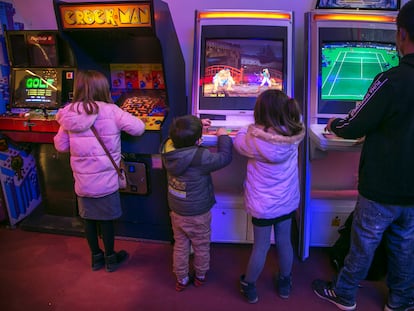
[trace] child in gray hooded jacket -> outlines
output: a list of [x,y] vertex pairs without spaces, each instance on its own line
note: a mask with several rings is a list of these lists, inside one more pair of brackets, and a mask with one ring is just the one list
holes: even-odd
[[203,122],[208,124],[207,120],[202,120],[192,115],[186,115],[175,119],[171,125],[169,132],[169,137],[162,147],[162,159],[167,172],[168,182],[168,200],[175,243],[173,251],[173,271],[177,277],[176,290],[181,291],[192,282],[192,278],[189,274],[189,263],[190,249],[192,245],[194,252],[194,266],[195,274],[193,282],[196,287],[204,284],[206,272],[209,270],[210,254],[211,216],[211,209],[216,202],[215,199],[211,173],[229,164],[232,159],[232,141],[226,130],[221,128],[217,130],[217,152],[212,152],[208,149],[198,145],[202,136]]

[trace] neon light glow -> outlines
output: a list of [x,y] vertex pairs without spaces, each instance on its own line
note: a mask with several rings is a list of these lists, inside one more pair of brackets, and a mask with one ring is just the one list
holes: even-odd
[[314,17],[314,20],[319,21],[327,20],[344,21],[361,21],[378,22],[382,22],[395,23],[396,19],[396,17],[392,16],[378,16],[363,14],[319,14],[321,15],[316,14]]
[[203,19],[214,18],[245,18],[266,19],[278,19],[291,20],[292,18],[291,14],[278,12],[254,12],[234,11],[219,11],[215,12],[199,12],[199,18],[205,18]]

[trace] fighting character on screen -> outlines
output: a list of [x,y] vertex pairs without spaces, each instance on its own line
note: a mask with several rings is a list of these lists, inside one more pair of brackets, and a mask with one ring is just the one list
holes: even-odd
[[217,73],[215,75],[213,78],[213,85],[214,83],[213,93],[217,93],[219,87],[222,88],[226,88],[227,91],[233,90],[232,86],[235,85],[235,81],[231,75],[230,69],[226,68],[221,70]]
[[267,83],[268,86],[270,87],[272,85],[270,77],[270,73],[268,69],[266,68],[265,67],[262,71],[261,76],[262,76],[262,80],[260,86],[261,87],[265,85]]

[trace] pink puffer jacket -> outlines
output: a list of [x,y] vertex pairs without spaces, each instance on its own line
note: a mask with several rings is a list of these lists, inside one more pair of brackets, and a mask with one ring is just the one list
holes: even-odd
[[118,190],[118,175],[111,162],[100,144],[90,129],[92,125],[94,125],[110,153],[117,164],[120,164],[121,152],[121,131],[124,131],[131,135],[138,136],[143,134],[145,129],[145,124],[139,119],[124,111],[114,104],[102,102],[96,102],[99,106],[99,115],[87,115],[79,104],[80,114],[74,106],[77,104],[71,104],[59,110],[56,116],[57,121],[60,125],[59,131],[54,138],[54,145],[58,152],[70,152],[70,162],[75,182],[75,192],[78,196],[87,197],[101,197],[112,193]]

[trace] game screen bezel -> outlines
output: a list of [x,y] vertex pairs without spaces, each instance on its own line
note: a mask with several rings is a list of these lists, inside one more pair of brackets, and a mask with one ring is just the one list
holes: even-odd
[[215,45],[218,51],[222,51],[227,47],[229,56],[219,56],[219,52],[204,55],[204,74],[200,79],[202,87],[202,97],[207,97],[214,98],[227,96],[228,97],[256,97],[262,87],[282,89],[283,85],[283,46],[284,42],[280,40],[256,39],[244,39],[221,38],[217,39],[205,39],[206,50],[212,50]]
[[[240,80],[233,78],[233,90],[227,91],[219,84],[216,95],[212,91],[214,88],[213,78],[221,70],[225,70],[229,68],[231,73],[238,71],[241,72],[242,63],[241,58],[241,53],[253,51],[257,53],[262,49],[266,50],[264,46],[258,47],[253,44],[264,43],[269,46],[267,52],[275,52],[277,48],[277,54],[271,60],[278,65],[267,66],[263,66],[262,70],[266,68],[270,71],[270,77],[278,70],[277,80],[273,80],[271,87],[286,90],[287,76],[286,78],[287,66],[287,28],[279,26],[249,26],[228,25],[224,26],[203,26],[201,41],[200,66],[198,91],[199,95],[198,110],[200,113],[209,112],[224,112],[233,113],[253,111],[256,99],[260,92],[270,87],[268,82],[260,88],[261,83],[259,80],[262,73],[257,71],[257,81],[251,81],[255,92],[251,92],[246,95],[241,92],[237,92],[237,88],[241,88]],[[234,46],[234,52],[239,59],[238,63],[234,64],[235,61],[226,56],[215,60],[217,71],[206,75],[209,66],[214,60],[212,55],[208,56],[208,46],[214,42],[227,45],[229,53],[231,53],[231,47]],[[233,69],[239,65],[240,69]],[[248,82],[249,77],[243,81]],[[223,64],[218,64],[221,60]]]
[[[350,41],[342,42],[339,41],[329,42],[324,41],[320,48],[320,91],[319,96],[321,101],[361,101],[376,75],[381,72],[385,71],[392,67],[397,66],[399,62],[398,52],[395,43]],[[331,95],[326,93],[334,93]],[[355,74],[359,75],[356,78]]]
[[318,31],[318,40],[317,53],[315,61],[317,65],[314,86],[316,89],[315,99],[316,103],[316,113],[321,117],[327,115],[334,115],[343,116],[347,115],[350,111],[356,107],[360,100],[323,100],[321,97],[322,77],[321,79],[322,51],[321,47],[325,44],[334,42],[341,43],[350,43],[388,45],[395,46],[395,29],[393,25],[387,28],[377,28],[367,27],[357,28],[351,26],[347,28],[346,23],[342,23],[334,27],[320,27]]

